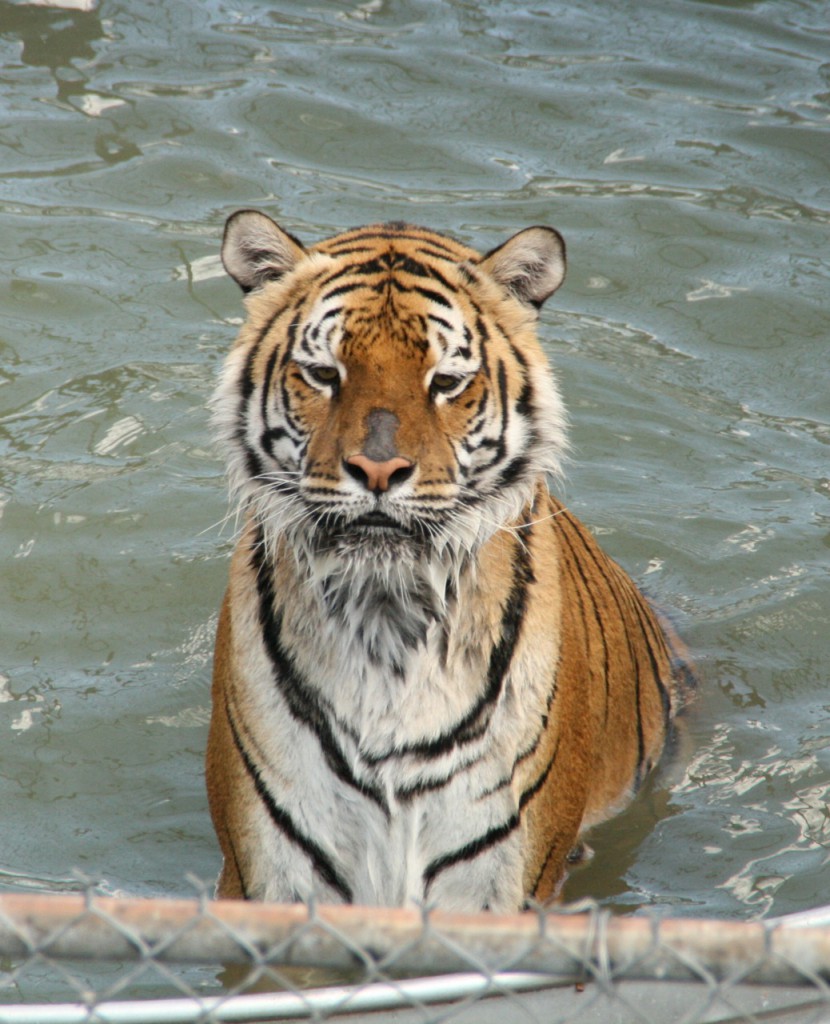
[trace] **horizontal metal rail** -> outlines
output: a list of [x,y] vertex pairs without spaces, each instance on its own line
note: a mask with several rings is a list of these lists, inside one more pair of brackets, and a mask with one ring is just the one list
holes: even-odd
[[15,958],[41,954],[51,959],[138,960],[165,963],[242,963],[254,966],[364,967],[368,976],[384,980],[396,976],[477,971],[486,976],[505,971],[543,974],[556,981],[639,979],[699,980],[713,985],[723,979],[769,984],[816,985],[825,993],[830,975],[830,927],[801,922],[789,927],[785,918],[769,923],[611,916],[598,910],[574,914],[540,910],[513,915],[478,914],[465,915],[434,911],[346,906],[277,905],[235,901],[100,898],[88,895],[0,895],[0,955]]
[[402,981],[346,986],[332,986],[296,992],[286,991],[215,997],[193,997],[108,1001],[92,1004],[77,1003],[0,1006],[0,1021],[4,1024],[100,1024],[186,1024],[208,1020],[222,1023],[307,1019],[317,1020],[323,1015],[366,1013],[504,994],[532,991],[551,986],[550,979],[544,976],[516,973],[488,978],[476,973],[411,979]]

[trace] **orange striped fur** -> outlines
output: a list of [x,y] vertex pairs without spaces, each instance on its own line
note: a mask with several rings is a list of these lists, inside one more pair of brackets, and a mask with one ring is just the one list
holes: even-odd
[[552,228],[528,228],[485,256],[433,231],[397,224],[358,228],[308,249],[260,213],[244,211],[229,219],[223,249],[224,265],[245,291],[248,315],[216,391],[215,419],[243,523],[217,633],[207,780],[211,811],[224,857],[219,896],[285,900],[320,899],[375,904],[436,903],[448,909],[508,911],[556,898],[583,831],[625,806],[657,761],[685,695],[683,665],[655,614],[626,573],[600,550],[592,534],[547,491],[566,449],[565,418],[556,382],[536,338],[537,310],[565,276],[564,244]]

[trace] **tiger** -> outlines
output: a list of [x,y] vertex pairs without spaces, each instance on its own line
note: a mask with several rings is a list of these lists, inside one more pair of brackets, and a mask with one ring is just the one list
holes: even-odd
[[451,911],[508,913],[556,902],[588,829],[625,807],[657,763],[687,693],[682,657],[671,633],[623,569],[600,549],[591,532],[551,493],[568,452],[566,413],[556,380],[536,334],[539,309],[565,278],[566,256],[562,236],[550,226],[527,227],[484,255],[441,233],[398,221],[356,228],[308,247],[262,212],[242,209],[227,219],[221,250],[223,266],[243,291],[247,316],[219,376],[212,412],[239,524],[216,634],[206,775],[210,812],[223,856],[217,898],[437,907]]

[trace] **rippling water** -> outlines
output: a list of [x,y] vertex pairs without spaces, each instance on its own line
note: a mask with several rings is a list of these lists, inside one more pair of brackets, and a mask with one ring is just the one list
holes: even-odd
[[824,0],[587,0],[583,4],[405,0],[299,3],[104,0],[90,11],[0,2],[0,496],[3,590],[0,642],[1,887],[42,889],[72,887],[76,868],[112,892],[191,892],[186,873],[211,880],[219,866],[202,784],[212,634],[231,544],[222,471],[211,446],[205,404],[241,311],[237,288],[220,275],[216,255],[224,217],[239,206],[261,206],[309,242],[360,221],[400,218],[426,223],[486,249],[527,224],[552,223],[569,241],[570,277],[543,316],[543,333],[572,411],[574,457],[563,496],[677,621],[703,672],[701,695],[688,724],[683,767],[596,836],[597,858],[571,880],[570,896],[592,893],[610,906],[742,917],[802,909],[826,901],[830,885],[830,709],[827,636],[830,617],[830,362],[827,358],[830,194],[830,20]]

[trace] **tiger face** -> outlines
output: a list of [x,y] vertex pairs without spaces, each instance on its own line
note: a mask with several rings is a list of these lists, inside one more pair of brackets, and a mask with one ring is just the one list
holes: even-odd
[[528,228],[485,257],[430,231],[399,224],[354,230],[308,250],[261,213],[242,211],[229,220],[223,246],[224,265],[248,294],[249,319],[226,368],[218,394],[217,417],[230,458],[232,485],[270,533],[283,537],[322,572],[344,564],[387,575],[429,559],[452,564],[474,551],[525,505],[540,474],[558,473],[564,446],[564,416],[557,388],[533,333],[538,308],[564,277],[564,247],[559,234],[548,228]]

